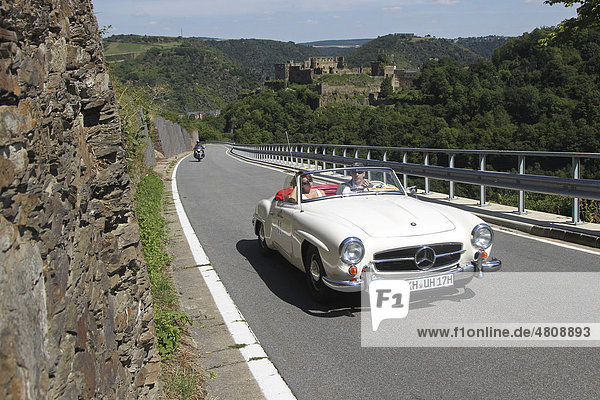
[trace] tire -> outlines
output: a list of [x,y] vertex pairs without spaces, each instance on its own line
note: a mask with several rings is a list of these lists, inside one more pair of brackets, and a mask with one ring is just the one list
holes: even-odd
[[259,250],[261,254],[266,255],[270,255],[272,254],[272,250],[268,247],[266,243],[263,224],[261,222],[257,222],[258,226],[257,233],[258,231],[258,240]]
[[332,295],[332,290],[326,286],[323,280],[324,270],[321,258],[317,248],[313,246],[310,246],[307,251],[305,262],[305,275],[309,291],[314,300],[320,303],[326,304],[330,302]]

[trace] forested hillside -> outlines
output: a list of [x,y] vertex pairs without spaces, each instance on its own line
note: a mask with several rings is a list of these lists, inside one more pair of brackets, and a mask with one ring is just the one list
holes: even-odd
[[[331,47],[326,53],[318,47],[270,40],[249,39],[227,40],[204,38],[184,38],[130,35],[117,35],[104,39],[107,57],[111,64],[111,74],[124,83],[144,88],[153,101],[174,112],[192,111],[221,108],[245,91],[258,89],[265,81],[274,77],[274,64],[291,60],[301,62],[313,56],[331,55]],[[362,44],[361,48],[349,48],[346,57],[348,66],[369,65],[383,52],[392,56],[399,67],[419,67],[426,61],[432,58],[450,57],[460,62],[472,62],[485,54],[489,57],[491,51],[499,45],[502,39],[472,38],[454,40],[416,37],[412,35],[389,35],[373,40],[330,41],[313,43],[319,45]],[[478,54],[466,48],[473,48]]]
[[124,82],[145,88],[152,101],[172,111],[180,112],[221,108],[231,101],[235,100],[242,91],[254,89],[260,86],[262,82],[260,74],[235,61],[201,41],[193,43],[186,42],[178,46],[165,48],[153,47],[132,59],[110,65],[111,75]]
[[454,40],[448,39],[440,39],[428,37],[419,37],[412,34],[390,34],[370,41],[354,51],[346,55],[346,62],[349,67],[370,66],[371,62],[375,61],[380,53],[384,53],[388,55],[398,68],[420,68],[424,63],[430,59],[450,58],[456,61],[466,63],[472,63],[482,56],[469,49],[458,44]]
[[460,38],[453,40],[456,44],[470,50],[479,56],[487,59],[491,58],[495,50],[505,43],[509,38],[505,36],[486,36],[484,37],[474,37]]
[[312,56],[323,56],[322,52],[314,48],[287,42],[254,39],[224,40],[201,38],[154,37],[134,35],[119,35],[104,39],[108,61],[113,60],[110,64],[111,75],[123,83],[143,88],[151,99],[159,105],[177,113],[192,111],[223,108],[228,102],[236,100],[241,93],[258,89],[265,81],[274,77],[274,64],[291,60],[302,61]]
[[236,142],[285,141],[284,131],[289,132],[292,141],[305,142],[448,148],[479,148],[597,152],[600,148],[600,30],[582,30],[569,42],[558,45],[541,46],[539,41],[553,31],[546,29],[537,29],[531,33],[508,40],[495,54],[492,60],[480,59],[466,68],[462,63],[448,58],[426,62],[413,88],[398,90],[382,105],[376,107],[345,104],[331,104],[312,110],[306,87],[297,86],[278,92],[266,92],[244,98],[228,105],[219,119],[210,121],[211,133],[228,132],[227,138]]
[[300,43],[301,45],[308,46],[316,48],[324,54],[324,55],[332,57],[344,56],[354,51],[361,46],[373,39],[346,39],[344,40],[325,40],[321,41]]
[[205,42],[209,45],[222,52],[236,62],[249,68],[254,71],[259,73],[265,80],[267,78],[274,79],[274,63],[284,63],[289,60],[302,61],[314,56],[324,56],[325,54],[317,48],[297,45],[292,42],[283,42],[271,40],[247,39],[242,39],[238,40],[212,40]]

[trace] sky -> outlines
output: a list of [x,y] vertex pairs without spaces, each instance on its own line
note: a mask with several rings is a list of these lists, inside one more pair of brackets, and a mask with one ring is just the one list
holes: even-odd
[[323,40],[374,38],[394,33],[413,33],[418,36],[430,35],[439,38],[452,38],[494,35],[509,36],[519,36],[536,28],[556,25],[565,19],[576,16],[576,7],[565,7],[561,4],[551,6],[544,4],[542,0],[297,0],[91,0],[100,28],[111,26],[107,34],[134,34],[156,36],[206,37],[229,39],[267,39],[299,43]]

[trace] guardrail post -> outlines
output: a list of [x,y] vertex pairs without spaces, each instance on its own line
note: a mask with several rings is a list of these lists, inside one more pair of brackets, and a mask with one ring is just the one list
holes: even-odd
[[[383,154],[382,161],[386,162],[387,160],[387,150],[384,150]],[[385,184],[389,183],[387,181],[387,174],[384,174],[384,182]]]
[[[427,177],[425,177],[425,194],[429,194],[430,192],[429,178]],[[424,153],[424,165],[427,166],[429,165],[429,153]]]
[[[572,211],[572,223],[576,225],[582,223],[580,219],[580,198],[573,198]],[[572,166],[573,172],[573,179],[580,179],[580,173],[581,161],[579,157],[572,157],[573,168]]]
[[[519,192],[519,202],[517,214],[526,214],[525,207],[525,193],[522,189]],[[519,170],[519,174],[523,175],[524,173],[525,175],[525,156],[523,155],[519,155],[518,158]]]
[[[343,151],[343,157],[346,158],[347,156],[347,148],[344,148]],[[347,174],[347,170],[344,170],[343,172],[345,177]],[[344,167],[347,167],[347,165],[344,165]]]
[[[407,178],[407,174],[403,174],[403,184],[406,189],[408,186]],[[402,161],[402,163],[406,164],[407,162],[407,152],[403,152]]]
[[[367,160],[370,160],[371,158],[371,152],[370,148],[367,152]],[[371,177],[371,171],[369,171],[368,176],[367,180],[368,179],[369,180],[373,179]]]
[[[322,163],[323,169],[327,169],[326,165],[326,161],[322,161],[324,162]],[[326,148],[324,145],[322,152],[323,155],[326,155]]]
[[[484,185],[480,185],[480,206],[484,206],[487,204],[486,201],[486,188]],[[485,171],[486,163],[486,155],[484,154],[480,154],[479,157],[479,170],[481,171]]]
[[[336,154],[336,148],[334,147],[332,151],[332,156],[335,156]],[[334,169],[337,167],[336,163],[334,163],[332,164]]]
[[[455,198],[455,185],[454,181],[449,181],[449,194],[448,199],[450,200],[454,200]],[[454,153],[450,153],[449,158],[449,168],[454,168],[455,162],[455,155]]]

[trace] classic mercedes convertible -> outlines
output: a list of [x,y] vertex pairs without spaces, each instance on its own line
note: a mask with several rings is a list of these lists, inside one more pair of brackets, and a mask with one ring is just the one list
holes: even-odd
[[400,182],[394,171],[388,168],[372,167],[349,167],[334,169],[325,169],[302,173],[287,178],[283,188],[272,197],[259,202],[252,219],[260,250],[267,254],[275,249],[293,265],[304,272],[312,296],[319,302],[328,301],[333,291],[352,292],[367,288],[368,282],[377,279],[402,279],[408,281],[412,292],[456,285],[462,277],[469,280],[476,274],[501,269],[501,262],[491,257],[493,229],[474,215],[453,207],[426,202],[409,195]]

